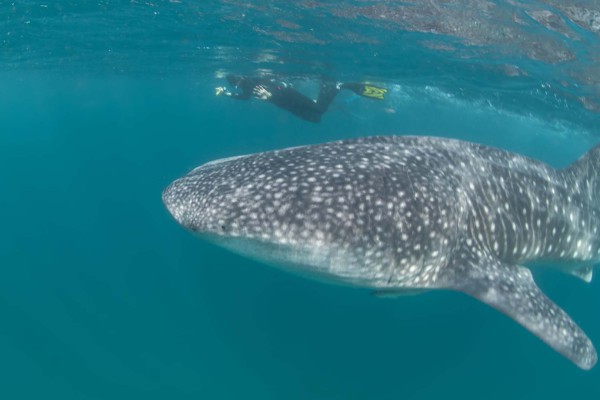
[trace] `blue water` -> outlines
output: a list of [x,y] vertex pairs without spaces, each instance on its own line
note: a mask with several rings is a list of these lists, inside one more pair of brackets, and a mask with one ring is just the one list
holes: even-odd
[[[391,300],[372,297],[368,291],[327,285],[299,278],[238,256],[194,238],[175,223],[161,204],[161,191],[172,180],[210,159],[290,146],[374,134],[415,134],[454,137],[501,147],[543,160],[558,167],[567,165],[600,140],[600,7],[597,1],[524,1],[514,4],[476,0],[416,2],[368,1],[60,1],[0,2],[0,35],[0,184],[0,398],[7,399],[481,399],[534,399],[597,398],[600,394],[600,367],[583,372],[511,320],[473,299],[454,292],[437,292]],[[320,124],[310,124],[260,101],[236,102],[213,94],[226,72],[290,76],[301,91],[315,96],[319,77],[326,75],[342,80],[370,80],[391,89],[385,102],[374,102],[342,92]],[[600,284],[583,282],[551,270],[535,270],[536,282],[600,345]]]

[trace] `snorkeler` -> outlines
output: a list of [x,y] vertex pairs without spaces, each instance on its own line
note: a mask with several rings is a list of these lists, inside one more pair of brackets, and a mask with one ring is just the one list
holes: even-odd
[[363,83],[338,83],[327,81],[321,83],[318,97],[315,101],[294,89],[291,84],[271,78],[251,77],[246,77],[231,75],[227,75],[226,79],[230,85],[236,88],[238,92],[230,92],[224,87],[216,87],[216,95],[224,95],[241,100],[247,100],[252,97],[270,102],[281,108],[286,110],[303,119],[315,123],[320,122],[322,116],[326,111],[339,91],[343,89],[348,89],[361,96],[373,99],[383,100],[387,89]]

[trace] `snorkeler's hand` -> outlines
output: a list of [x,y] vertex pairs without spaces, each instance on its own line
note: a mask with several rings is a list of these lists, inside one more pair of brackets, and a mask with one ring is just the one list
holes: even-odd
[[215,89],[215,95],[218,96],[222,94],[229,95],[231,95],[226,89],[225,87],[218,87],[216,88]]
[[257,85],[253,90],[253,93],[256,98],[263,100],[267,100],[273,95],[268,91],[267,91],[265,87],[261,85]]

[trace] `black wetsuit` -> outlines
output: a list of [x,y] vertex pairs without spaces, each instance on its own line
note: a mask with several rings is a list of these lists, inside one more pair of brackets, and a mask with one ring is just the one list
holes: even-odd
[[327,110],[329,106],[337,94],[339,90],[333,82],[322,82],[318,97],[316,101],[311,99],[284,83],[273,79],[260,78],[238,77],[233,84],[241,91],[235,93],[231,93],[230,97],[242,100],[247,100],[254,96],[254,91],[257,86],[263,86],[271,95],[266,100],[281,108],[286,110],[303,119],[315,123],[320,122],[322,116]]

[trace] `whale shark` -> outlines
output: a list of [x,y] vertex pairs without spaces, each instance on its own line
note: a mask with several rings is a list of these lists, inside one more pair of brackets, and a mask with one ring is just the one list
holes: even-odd
[[594,264],[600,260],[600,217],[597,202],[600,197],[600,145],[594,148],[566,168],[556,169],[540,161],[499,149],[454,139],[420,136],[373,136],[227,158],[206,163],[171,183],[162,194],[163,203],[177,222],[200,237],[238,253],[298,274],[335,283],[370,289],[377,294],[389,296],[440,289],[462,292],[504,313],[582,369],[591,369],[597,361],[597,354],[591,341],[569,315],[547,297],[534,282],[531,268],[555,268],[590,282]]

